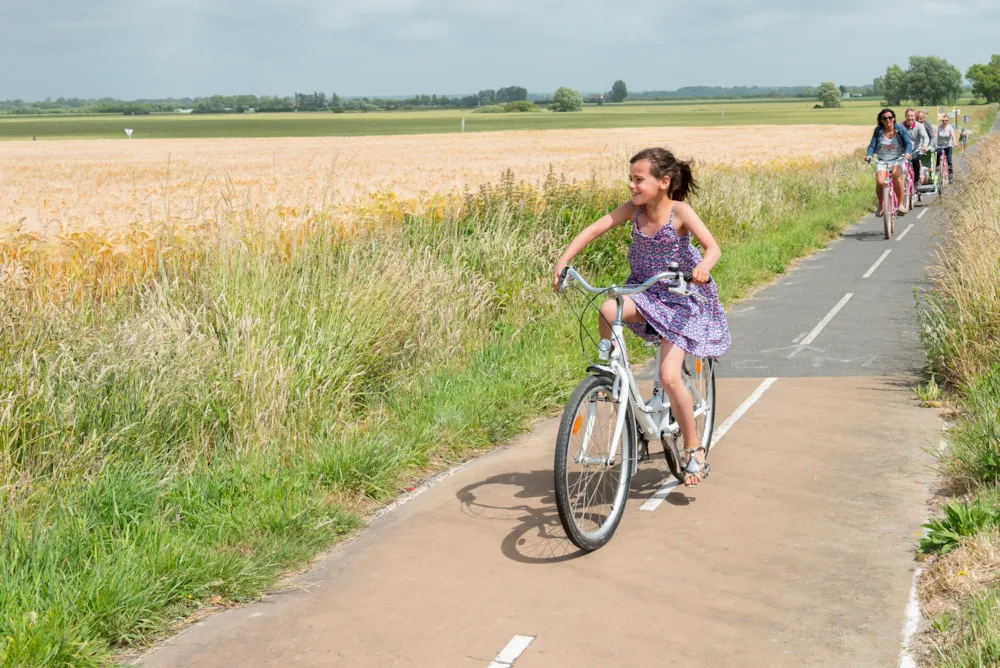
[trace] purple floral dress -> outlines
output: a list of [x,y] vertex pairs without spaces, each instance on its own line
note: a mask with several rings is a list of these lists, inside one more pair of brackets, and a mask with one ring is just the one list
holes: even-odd
[[[630,296],[646,323],[626,323],[633,332],[647,341],[657,343],[662,339],[667,339],[687,352],[702,358],[718,358],[730,348],[731,338],[725,314],[719,301],[716,284],[711,282],[705,285],[689,284],[689,289],[705,297],[704,301],[691,296],[683,297],[670,292],[666,284],[657,284],[642,293]],[[627,285],[636,285],[665,270],[670,262],[677,262],[681,271],[690,273],[703,256],[691,243],[690,235],[679,236],[673,224],[673,209],[669,222],[650,238],[638,230],[638,212],[633,220],[632,243],[628,254],[631,270]]]

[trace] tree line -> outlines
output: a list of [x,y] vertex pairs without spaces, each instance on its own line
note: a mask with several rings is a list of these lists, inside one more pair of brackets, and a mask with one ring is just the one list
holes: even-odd
[[117,113],[129,115],[143,115],[153,113],[172,112],[178,109],[190,109],[192,113],[240,113],[252,110],[266,112],[317,111],[355,111],[398,110],[418,108],[474,108],[489,104],[501,104],[527,100],[529,92],[522,86],[510,86],[497,89],[484,89],[475,94],[462,96],[420,95],[404,98],[363,97],[343,99],[334,92],[328,97],[325,92],[295,93],[291,96],[221,95],[197,98],[170,98],[158,100],[139,100],[129,101],[112,98],[91,99],[62,97],[52,100],[29,102],[20,99],[0,100],[0,114],[79,113]]
[[985,99],[987,103],[995,103],[1000,102],[1000,54],[993,54],[989,63],[983,64],[975,64],[968,69],[966,77],[972,85],[972,93],[974,97]]
[[962,95],[962,75],[958,68],[951,64],[946,59],[933,56],[911,56],[906,71],[896,63],[887,67],[885,74],[874,79],[873,86],[874,92],[882,97],[888,106],[899,106],[904,99],[914,101],[920,105],[937,105],[954,103]]

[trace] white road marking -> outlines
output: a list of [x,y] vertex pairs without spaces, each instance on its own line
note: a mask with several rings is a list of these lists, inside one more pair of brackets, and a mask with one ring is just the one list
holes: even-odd
[[816,326],[799,344],[801,346],[806,346],[812,343],[819,334],[843,307],[853,296],[853,293],[847,293]]
[[924,216],[928,211],[929,209],[925,207],[917,217],[917,221],[918,220]]
[[489,668],[511,668],[514,663],[527,648],[535,638],[535,636],[516,635],[504,648],[489,665]]
[[866,279],[870,277],[878,267],[892,251],[892,248],[883,252],[881,256],[878,259],[868,270],[863,276],[863,279]]
[[800,333],[793,341],[793,344],[797,344],[805,337],[807,333],[803,332],[804,333]]
[[[917,664],[911,650],[912,639],[916,632],[922,615],[920,609],[917,591],[919,581],[925,569],[919,566],[915,571],[913,576],[907,605],[905,611],[905,620],[902,635],[899,657],[899,668],[916,668]],[[938,449],[939,453],[943,453],[947,447],[947,440],[942,436]],[[946,422],[942,427],[942,433],[946,432],[952,424]],[[921,538],[927,535],[926,527],[921,533]]]
[[916,663],[910,648],[912,638],[917,630],[921,616],[917,592],[918,581],[924,571],[924,567],[918,567],[914,573],[907,605],[905,611],[906,620],[904,624],[899,664],[900,668],[916,668]]
[[896,241],[900,241],[914,226],[916,224],[912,223],[906,227],[906,228],[896,239]]
[[[778,378],[772,377],[764,380],[747,399],[743,401],[725,421],[714,431],[710,448],[717,447],[718,443],[732,427]],[[659,488],[655,493],[640,506],[641,511],[655,511],[663,502],[671,490],[681,484],[676,479],[672,479]]]

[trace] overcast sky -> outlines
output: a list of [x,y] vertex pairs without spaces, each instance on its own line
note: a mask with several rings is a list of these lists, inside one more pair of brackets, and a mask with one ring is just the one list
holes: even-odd
[[631,90],[668,90],[687,85],[817,85],[822,79],[850,85],[867,83],[893,61],[905,66],[909,54],[944,56],[964,73],[972,63],[989,61],[991,50],[1000,52],[1000,0],[912,0],[908,2],[773,0],[291,0],[0,0],[0,99],[108,96],[129,99],[246,93],[287,95],[314,89],[343,96],[430,93],[456,94],[517,84],[541,93],[566,85],[585,91],[605,91],[620,77]]

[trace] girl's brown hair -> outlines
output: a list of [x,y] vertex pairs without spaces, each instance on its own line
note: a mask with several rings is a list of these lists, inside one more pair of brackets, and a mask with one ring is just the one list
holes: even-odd
[[651,174],[658,179],[669,176],[670,182],[668,195],[671,200],[683,201],[697,192],[698,186],[693,176],[691,162],[678,160],[668,149],[656,147],[642,150],[631,158],[630,164],[645,160],[649,161]]

